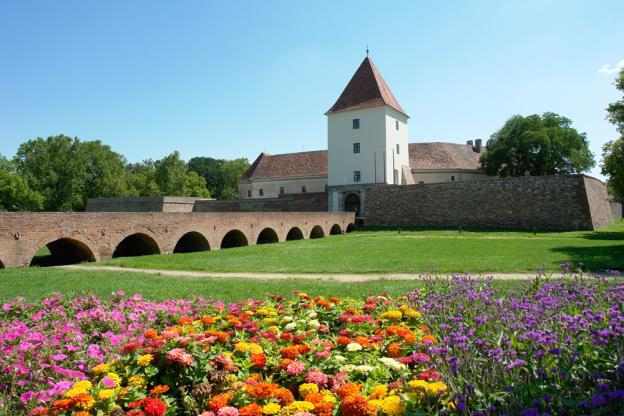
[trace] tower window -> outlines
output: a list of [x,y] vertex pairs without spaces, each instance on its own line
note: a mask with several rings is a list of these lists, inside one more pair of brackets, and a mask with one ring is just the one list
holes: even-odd
[[359,171],[354,171],[353,181],[356,183],[359,183],[361,179],[361,172]]
[[280,194],[284,194],[285,192],[284,186],[280,186],[279,191]]
[[397,142],[396,147],[396,153],[397,155],[400,154],[400,146]]
[[261,187],[259,190],[259,196],[263,196],[264,195],[263,190]]
[[353,129],[359,129],[360,127],[360,119],[353,119]]
[[396,130],[400,130],[399,129],[400,124],[398,120],[395,120],[395,126]]
[[307,192],[307,188],[306,185],[302,185],[302,191],[300,192],[305,193]]
[[455,176],[451,176],[451,181],[455,181]]
[[353,153],[360,153],[360,143],[354,143],[353,146]]
[[326,184],[325,183],[324,188],[325,192],[328,192],[328,185]]
[[251,190],[248,190],[247,193],[248,197],[251,197]]

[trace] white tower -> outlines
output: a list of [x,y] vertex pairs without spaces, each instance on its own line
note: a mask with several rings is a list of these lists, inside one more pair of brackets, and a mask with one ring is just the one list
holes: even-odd
[[[371,184],[399,184],[413,183],[409,166],[407,114],[401,107],[368,55],[361,64],[336,102],[326,113],[328,120],[328,168],[329,208],[332,211],[352,210],[360,213],[363,202],[362,189]],[[357,206],[354,204],[357,196]]]

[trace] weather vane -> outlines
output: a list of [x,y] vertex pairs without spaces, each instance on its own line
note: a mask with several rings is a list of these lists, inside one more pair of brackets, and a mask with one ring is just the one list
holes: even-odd
[[366,49],[366,55],[368,58],[369,54],[369,49],[367,44]]

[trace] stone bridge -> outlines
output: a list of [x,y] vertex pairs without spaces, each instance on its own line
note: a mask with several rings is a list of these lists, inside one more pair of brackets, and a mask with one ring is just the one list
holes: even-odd
[[[339,234],[353,230],[355,218],[353,213],[306,212],[280,213],[210,213],[190,212],[182,213],[142,212],[92,212],[70,213],[45,212],[41,213],[0,213],[0,267],[29,266],[34,259],[42,265],[76,263],[86,261],[102,261],[116,257],[199,251],[311,238],[320,238],[333,234]],[[35,255],[46,245],[51,253],[43,258]]]

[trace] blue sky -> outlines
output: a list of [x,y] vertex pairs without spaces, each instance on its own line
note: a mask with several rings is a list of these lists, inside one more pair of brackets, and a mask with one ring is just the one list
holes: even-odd
[[7,0],[0,3],[0,153],[12,157],[20,144],[28,139],[63,133],[83,139],[100,139],[132,161],[160,158],[177,149],[186,160],[194,156],[255,158],[260,152],[279,153],[326,148],[326,120],[323,113],[333,104],[370,47],[371,57],[410,118],[410,142],[440,140],[461,143],[468,139],[487,138],[512,115],[553,111],[573,119],[575,128],[587,133],[598,162],[602,143],[616,137],[615,129],[605,119],[605,105],[622,97],[613,87],[614,67],[624,59],[624,1],[499,1],[431,2],[349,1],[247,1],[49,1]]

